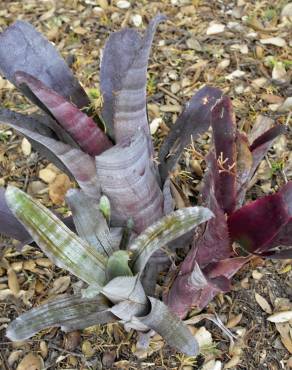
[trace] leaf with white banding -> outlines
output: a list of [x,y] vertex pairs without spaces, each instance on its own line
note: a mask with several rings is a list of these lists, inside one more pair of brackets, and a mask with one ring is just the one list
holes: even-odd
[[71,331],[88,327],[94,325],[107,323],[115,320],[115,318],[108,310],[109,307],[106,299],[100,295],[92,299],[87,300],[79,296],[67,296],[59,297],[45,304],[43,304],[23,314],[9,324],[6,334],[8,338],[14,341],[24,340],[29,338],[41,330],[50,327],[56,327],[61,326],[62,329],[66,331]]
[[111,34],[106,43],[101,64],[101,72],[100,74],[101,86],[104,102],[102,114],[111,135],[114,133],[116,142],[131,138],[137,131],[140,127],[150,137],[146,108],[146,96],[147,66],[150,50],[155,30],[158,24],[166,18],[162,15],[158,15],[150,22],[144,37],[141,37],[137,31],[127,28],[115,33]]
[[96,124],[92,119],[80,110],[73,104],[67,100],[61,95],[49,88],[39,80],[31,75],[22,71],[16,71],[15,76],[16,82],[21,86],[26,85],[45,107],[45,111],[50,113],[56,120],[74,139],[85,152],[93,156],[97,155],[112,146],[110,141],[105,134]]
[[189,207],[172,212],[150,226],[141,234],[137,237],[129,247],[129,249],[133,254],[131,261],[131,266],[134,273],[142,272],[147,262],[153,253],[164,246],[169,242],[183,235],[197,226],[213,217],[213,213],[209,209],[202,207]]
[[26,228],[34,240],[42,250],[57,266],[65,269],[89,284],[98,284],[102,286],[105,281],[105,271],[106,259],[93,248],[71,231],[50,211],[40,203],[19,189],[11,186],[6,189],[6,201],[9,207],[17,218]]

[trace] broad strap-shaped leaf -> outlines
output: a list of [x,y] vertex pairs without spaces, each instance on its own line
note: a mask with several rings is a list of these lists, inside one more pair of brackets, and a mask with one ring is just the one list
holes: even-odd
[[101,293],[107,297],[110,301],[116,304],[126,301],[132,302],[141,305],[141,307],[147,304],[147,298],[144,292],[144,290],[138,275],[134,276],[125,276],[117,277],[110,281],[102,288]]
[[31,242],[31,237],[25,228],[18,220],[11,211],[6,202],[5,195],[5,188],[0,187],[0,234],[5,235],[8,237],[15,239],[25,244]]
[[78,235],[89,243],[93,247],[95,247],[98,252],[107,257],[111,255],[114,251],[111,244],[111,240],[109,228],[105,219],[99,210],[97,202],[95,203],[92,199],[85,195],[83,191],[75,189],[70,189],[67,193],[66,200],[69,205],[72,212],[73,219]]
[[[140,331],[142,327],[136,327],[135,316],[142,316],[146,315],[149,311],[149,301],[145,293],[142,285],[138,275],[137,276],[116,278],[114,279],[103,288],[102,293],[112,301],[116,304],[109,309],[114,315],[118,317],[123,324],[126,324],[127,329],[132,328]],[[145,327],[141,330],[147,330]]]
[[236,150],[237,154],[236,163],[237,170],[236,175],[236,186],[237,190],[236,199],[236,208],[241,207],[244,201],[246,191],[248,187],[251,177],[251,172],[253,165],[253,156],[251,151],[249,147],[249,143],[246,135],[242,132],[237,132],[236,141]]
[[197,226],[213,217],[213,213],[209,209],[202,207],[190,207],[175,211],[163,217],[163,218],[147,228],[144,232],[137,237],[130,246],[129,249],[133,254],[131,261],[132,269],[134,273],[142,272],[146,264],[153,253],[164,246],[169,242],[177,238],[191,230]]
[[214,153],[209,153],[206,159],[208,167],[207,172],[204,178],[204,183],[202,191],[203,205],[210,209],[214,213],[215,217],[210,219],[207,224],[205,229],[196,235],[193,240],[193,245],[187,256],[181,265],[180,270],[183,275],[191,272],[194,268],[194,263],[196,260],[201,268],[212,262],[217,261],[230,257],[233,252],[230,243],[227,221],[224,213],[218,202],[215,191],[216,187],[220,187],[220,181],[218,165]]
[[225,95],[218,104],[213,108],[211,116],[211,121],[213,132],[213,138],[216,156],[219,167],[219,178],[215,188],[216,198],[223,211],[229,214],[234,210],[236,203],[236,129],[235,118],[233,112],[231,99]]
[[[238,190],[237,203],[239,207],[244,201],[245,194],[248,188],[248,185],[256,170],[258,166],[273,144],[275,139],[280,135],[286,133],[286,127],[283,125],[277,125],[268,130],[264,133],[256,138],[249,148],[252,156],[252,165],[249,173],[246,177],[246,181],[241,183],[241,188]],[[248,155],[247,160],[250,160]]]
[[140,132],[132,140],[118,144],[96,157],[97,178],[101,188],[101,192],[109,198],[111,207],[111,221],[115,224],[118,222],[126,224],[129,219],[133,219],[134,223],[133,230],[139,233],[163,215],[163,195],[153,171],[152,163],[149,154],[146,135]]
[[185,324],[174,314],[173,314],[165,304],[157,299],[152,297],[148,297],[150,301],[151,305],[151,309],[150,313],[146,316],[138,318],[142,323],[152,329],[164,338],[167,343],[172,347],[173,347],[189,356],[197,356],[199,352],[199,346],[195,338],[191,333]]
[[287,223],[282,226],[279,231],[272,240],[267,243],[264,248],[265,252],[260,254],[267,256],[271,258],[291,258],[291,249],[274,250],[271,250],[276,247],[292,247],[292,181],[290,181],[281,188],[277,194],[282,197],[283,201],[287,208],[289,218]]
[[118,250],[113,253],[109,258],[107,262],[106,271],[107,280],[109,281],[117,277],[126,276],[132,276],[133,274],[129,266],[128,262],[130,258],[129,252],[124,250]]
[[13,111],[4,108],[0,108],[0,122],[13,124],[20,127],[23,127],[32,131],[48,137],[57,138],[62,141],[76,148],[80,148],[79,147],[69,134],[52,118],[48,115],[43,115],[36,113],[34,113],[27,115]]
[[105,271],[106,259],[96,251],[96,249],[88,244],[71,231],[50,211],[40,203],[32,198],[28,195],[17,188],[9,186],[6,191],[6,200],[9,207],[19,220],[26,228],[35,241],[46,255],[59,267],[66,269],[84,281],[89,284],[98,284],[102,286],[105,281]]
[[266,196],[257,200],[253,201],[239,209],[229,216],[228,221],[229,230],[232,240],[236,241],[247,251],[252,252],[258,252],[266,249],[266,245],[274,239],[278,234],[283,226],[285,226],[289,220],[289,213],[287,204],[280,193]]
[[9,120],[3,122],[13,128],[28,138],[39,152],[45,155],[49,160],[66,171],[75,179],[86,195],[96,199],[99,197],[100,191],[97,182],[96,172],[94,159],[87,154],[78,149],[72,147],[59,141],[47,137],[39,134],[24,127],[18,122],[13,122]]
[[[30,24],[24,21],[17,21],[3,32],[0,36],[0,73],[4,76],[11,82],[16,85],[15,72],[20,70],[30,74],[40,80],[51,89],[60,94],[66,99],[74,103],[80,108],[87,106],[91,103],[84,90],[72,73],[68,66],[53,45]],[[23,93],[34,102],[38,103],[31,94],[29,90],[23,89]]]
[[0,108],[0,122],[5,123],[9,123],[17,125],[21,125],[28,129],[32,131],[48,137],[53,137],[54,133],[52,129],[51,124],[53,120],[51,120],[45,116],[35,115],[37,114],[31,115],[27,115],[10,110],[5,108]]
[[97,155],[101,153],[112,146],[110,141],[105,134],[97,125],[92,118],[85,114],[77,107],[58,93],[48,87],[38,79],[29,74],[22,71],[17,71],[15,74],[16,81],[20,86],[25,85],[39,100],[44,106],[46,111],[50,113],[56,120],[74,139],[85,152],[93,156]]
[[189,102],[182,113],[179,117],[161,146],[159,154],[159,170],[163,183],[173,169],[181,155],[183,151],[191,141],[192,137],[195,140],[201,134],[208,130],[211,122],[211,114],[212,110],[218,101],[222,96],[222,91],[216,88],[205,86],[196,93]]
[[189,273],[184,274],[180,272],[167,295],[165,297],[165,301],[171,310],[173,312],[181,318],[185,318],[191,307],[195,306],[202,310],[219,292],[226,292],[230,290],[230,279],[244,264],[248,262],[248,257],[239,257],[237,258],[230,258],[209,264],[205,269],[200,269],[199,265],[195,262],[193,270]]
[[76,296],[62,296],[39,306],[23,314],[12,322],[7,329],[6,336],[10,339],[14,341],[24,340],[29,338],[41,330],[46,328],[59,326],[66,331],[71,331],[88,327],[93,325],[106,323],[114,321],[115,317],[108,311],[109,306],[106,299],[100,295],[93,299],[85,299],[78,295]]
[[131,139],[140,127],[149,138],[150,136],[146,107],[146,88],[147,66],[150,50],[155,30],[159,22],[166,18],[161,15],[157,15],[150,23],[143,39],[137,31],[127,28],[111,34],[106,43],[101,64],[100,79],[101,89],[103,96],[104,103],[102,115],[111,135],[114,134],[117,144],[125,139]]

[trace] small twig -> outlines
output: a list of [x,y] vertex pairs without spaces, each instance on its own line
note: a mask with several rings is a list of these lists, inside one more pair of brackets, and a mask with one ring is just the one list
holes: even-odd
[[158,85],[157,87],[159,88],[157,89],[163,92],[167,95],[174,99],[181,104],[181,99],[179,98],[175,95],[165,88],[161,86]]

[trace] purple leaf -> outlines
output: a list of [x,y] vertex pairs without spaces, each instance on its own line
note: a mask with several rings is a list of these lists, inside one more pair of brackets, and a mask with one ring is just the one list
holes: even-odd
[[42,135],[53,138],[58,137],[62,141],[68,144],[77,148],[78,146],[63,128],[59,126],[57,122],[49,116],[36,113],[29,114],[24,114],[17,112],[4,108],[0,108],[0,122],[7,123],[11,123],[15,124],[36,132]]
[[221,97],[222,95],[222,91],[216,88],[205,86],[196,93],[187,105],[185,109],[179,117],[162,145],[159,154],[159,159],[160,165],[159,169],[163,183],[167,177],[170,171],[172,171],[185,147],[190,143],[191,138],[195,139],[209,128],[211,121],[211,111]]
[[215,214],[215,217],[208,221],[206,228],[201,235],[194,238],[193,247],[183,263],[181,269],[184,273],[193,269],[193,264],[185,269],[184,265],[188,266],[188,260],[196,260],[201,267],[203,267],[209,263],[227,258],[232,254],[232,250],[230,244],[227,222],[225,215],[217,200],[215,193],[216,186],[220,185],[219,180],[219,174],[217,162],[212,152],[206,158],[208,166],[208,169],[204,179],[204,185],[202,190],[203,204]]
[[[52,43],[42,36],[33,26],[26,22],[22,21],[17,21],[3,32],[0,36],[0,72],[10,81],[16,85],[15,72],[19,70],[26,72],[39,79],[47,86],[67,99],[77,105],[77,107],[82,108],[89,105],[90,101],[85,92],[63,59],[55,48]],[[35,102],[34,98],[28,90],[24,88],[23,93]]]
[[[214,154],[210,153],[207,158],[208,169],[204,179],[204,184],[202,192],[203,200],[203,204],[207,207],[214,213],[215,217],[209,220],[204,228],[194,237],[193,245],[179,268],[179,272],[172,286],[166,299],[172,310],[181,317],[185,316],[194,302],[199,306],[209,301],[208,297],[212,297],[221,290],[216,286],[216,282],[209,281],[206,276],[203,280],[204,285],[198,286],[192,282],[192,277],[196,272],[201,271],[200,268],[208,265],[209,263],[218,261],[228,258],[232,253],[227,226],[226,218],[216,199],[215,192],[215,187],[218,183],[219,173],[216,159]],[[205,274],[202,272],[202,279]]]
[[140,127],[150,137],[146,108],[146,88],[147,66],[150,50],[155,30],[159,22],[165,19],[163,15],[158,15],[151,21],[143,39],[134,29],[124,29],[110,35],[105,47],[101,64],[100,80],[104,103],[102,115],[111,135],[113,134],[117,143],[123,140],[132,138]]
[[25,84],[41,102],[53,116],[62,127],[69,133],[85,152],[93,156],[97,155],[112,146],[112,145],[108,138],[92,119],[80,110],[73,104],[68,101],[60,95],[48,87],[39,80],[28,74],[18,70],[15,74],[16,82],[21,85]]
[[[250,149],[252,156],[252,164],[248,175],[245,176],[245,182],[242,178],[241,185],[240,189],[238,189],[237,202],[237,206],[241,206],[244,201],[245,194],[248,188],[249,183],[255,172],[258,166],[272,145],[274,141],[279,135],[284,134],[286,130],[285,126],[279,125],[273,127],[261,135],[257,137],[250,147]],[[250,156],[246,147],[244,149],[246,156],[246,165],[249,166],[251,161]]]
[[251,144],[250,149],[252,152],[256,149],[262,146],[270,143],[276,138],[280,135],[285,133],[286,131],[286,127],[282,125],[278,125],[273,127],[264,133],[254,140],[255,141]]
[[153,170],[148,148],[147,138],[141,131],[130,141],[118,144],[96,157],[97,176],[102,192],[109,198],[112,210],[112,214],[113,222],[118,221],[122,221],[126,223],[131,217],[134,222],[134,231],[139,233],[158,219],[163,216],[163,196]]
[[236,202],[236,187],[235,183],[236,175],[236,144],[235,140],[236,136],[236,126],[233,112],[231,99],[225,95],[218,104],[212,109],[211,120],[216,157],[219,164],[219,180],[215,187],[216,194],[216,198],[223,211],[229,214],[234,210]]
[[246,191],[249,184],[252,166],[253,166],[253,157],[251,152],[249,148],[249,145],[247,137],[243,132],[237,132],[236,143],[237,154],[236,165],[237,166],[236,179],[237,186],[236,207],[237,208],[241,207],[244,201]]
[[267,131],[255,140],[250,147],[251,152],[252,150],[253,161],[253,165],[251,171],[250,178],[252,177],[256,169],[260,163],[263,158],[266,154],[272,145],[274,141],[279,135],[284,134],[286,130],[285,126],[279,125],[278,126],[274,126],[274,127]]
[[7,205],[5,198],[5,188],[0,187],[0,234],[6,235],[6,236],[17,240],[25,244],[31,242],[32,239],[30,235],[23,226],[17,219],[13,214]]
[[[292,181],[290,181],[280,189],[280,191],[276,194],[278,194],[282,197],[283,201],[287,207],[288,211],[289,219],[287,223],[282,226],[275,238],[271,240],[272,241],[267,244],[265,249],[270,248],[281,246],[288,246],[286,247],[292,246]],[[284,255],[288,253],[287,251],[283,250],[284,251],[280,255]]]
[[42,153],[44,153],[47,158],[59,167],[64,168],[69,172],[71,176],[75,179],[86,195],[92,198],[98,198],[100,193],[97,181],[94,159],[87,154],[78,149],[72,147],[59,141],[44,136],[25,128],[17,122],[12,123],[8,121],[5,123],[27,137],[32,143],[36,145],[36,149]]
[[237,241],[245,249],[250,252],[258,252],[266,249],[266,245],[274,239],[284,225],[288,222],[289,218],[288,207],[281,194],[278,193],[266,196],[250,203],[244,206],[229,216],[228,221],[229,230],[232,240]]

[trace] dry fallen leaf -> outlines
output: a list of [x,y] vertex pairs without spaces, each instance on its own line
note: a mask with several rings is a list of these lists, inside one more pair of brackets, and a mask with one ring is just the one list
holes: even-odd
[[39,171],[39,178],[43,181],[48,184],[52,183],[55,179],[57,175],[57,173],[51,169],[49,168],[44,168]]
[[67,290],[69,286],[71,281],[70,276],[61,276],[54,281],[52,289],[50,289],[49,294],[50,295],[63,293]]
[[264,311],[269,314],[273,313],[272,312],[271,306],[270,305],[265,298],[260,295],[261,294],[255,293],[255,298],[257,302],[262,309]]
[[54,204],[59,205],[61,205],[64,201],[66,193],[71,186],[71,183],[69,177],[65,174],[58,174],[53,182],[49,184],[49,194],[50,198]]
[[17,367],[17,369],[15,370],[39,370],[44,369],[44,365],[43,361],[41,357],[32,353],[29,353],[24,357]]
[[216,23],[212,23],[212,21],[206,31],[207,36],[208,35],[212,35],[217,34],[224,32],[225,28],[225,26],[224,24]]
[[20,289],[19,284],[16,273],[15,272],[12,268],[9,268],[7,272],[8,278],[8,284],[9,288],[11,291],[15,296],[19,293]]
[[290,311],[288,311],[276,312],[266,319],[274,323],[282,323],[287,322],[291,320],[292,320],[292,310]]
[[241,362],[241,357],[237,355],[235,355],[225,364],[223,369],[227,369],[234,368]]
[[21,148],[22,152],[25,156],[29,156],[31,153],[31,148],[32,150],[31,143],[25,138],[23,138],[21,144]]
[[272,45],[280,47],[285,47],[287,44],[285,40],[283,38],[279,37],[270,37],[272,38],[260,39],[260,42],[263,44]]
[[232,328],[238,325],[242,318],[242,313],[239,314],[234,316],[231,316],[226,325],[227,328]]
[[282,342],[286,349],[292,354],[292,339],[290,334],[291,328],[292,327],[288,324],[290,323],[276,323],[276,328],[279,333],[280,333],[281,339]]
[[92,357],[94,355],[95,351],[92,346],[90,342],[87,340],[85,340],[82,344],[81,348],[83,353],[85,356],[86,357]]

